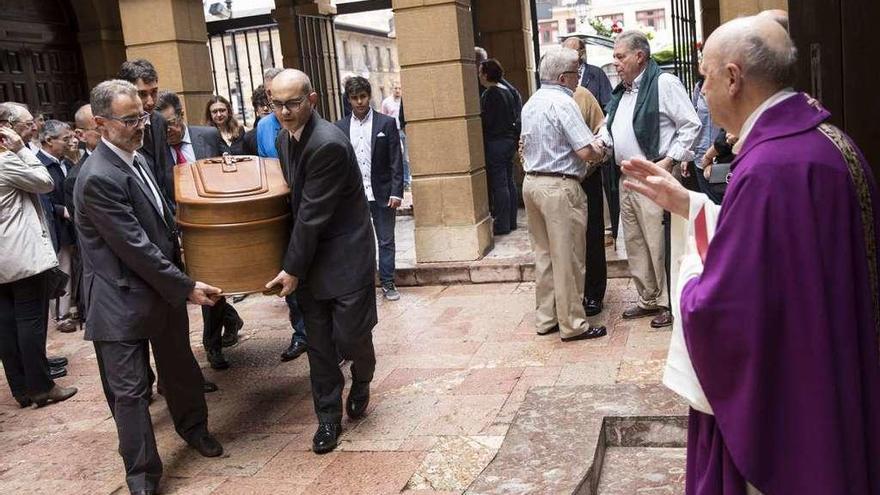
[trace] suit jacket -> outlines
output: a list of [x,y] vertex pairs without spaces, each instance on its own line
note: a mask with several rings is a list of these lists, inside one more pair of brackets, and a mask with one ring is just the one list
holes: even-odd
[[604,111],[611,98],[612,88],[609,79],[602,69],[594,65],[586,64],[586,65],[579,85],[590,91],[598,101]]
[[[95,341],[117,341],[147,339],[172,323],[172,314],[186,314],[179,310],[194,286],[194,282],[181,271],[178,240],[173,217],[166,202],[161,213],[148,186],[102,141],[81,167],[74,189],[77,231],[82,260],[82,299],[88,324],[85,331],[85,339]],[[148,169],[149,180],[156,180]]]
[[72,168],[68,170],[68,174],[64,181],[63,190],[64,188],[64,198],[65,204],[68,209],[71,219],[75,219],[75,207],[73,199],[73,194],[75,183],[82,166],[90,155],[91,154],[87,151],[83,153],[83,154],[78,163]]
[[[52,222],[58,245],[62,247],[75,244],[75,236],[74,227],[72,219],[64,219],[64,212],[66,204],[64,197],[64,187],[65,175],[59,163],[44,151],[40,150],[37,154],[37,158],[44,164],[52,177],[54,184],[53,192],[48,193],[49,204],[43,203],[47,206],[51,205],[51,209],[46,210],[46,215],[52,215]],[[73,165],[67,159],[62,158],[63,163],[67,166],[68,172],[72,169]]]
[[238,150],[233,147],[230,151],[233,154],[249,155],[258,156],[257,137],[256,123],[253,128],[245,133],[240,143],[240,149]]
[[[377,203],[384,205],[388,203],[390,195],[403,199],[403,171],[401,155],[400,138],[395,119],[373,110],[372,117],[371,163],[371,183],[373,195]],[[335,123],[344,133],[347,139],[350,135],[351,119],[354,118],[352,113]]]
[[[216,128],[208,126],[187,126],[193,151],[197,160],[222,156],[223,152],[229,151],[219,132]],[[166,146],[166,158],[170,164],[176,164],[176,159],[170,146]],[[169,174],[173,186],[173,169]]]
[[159,185],[160,190],[168,201],[173,201],[173,170],[174,160],[169,160],[167,151],[167,122],[161,114],[154,110],[150,117],[150,125],[145,128],[144,146],[137,151],[145,159]]
[[292,146],[289,134],[284,128],[277,135],[276,146],[290,189],[293,226],[283,265],[285,271],[299,278],[301,286],[312,293],[316,298],[325,300],[351,293],[374,283],[376,260],[374,235],[362,179],[354,152],[347,136],[338,128],[314,112],[305,126],[299,142]]

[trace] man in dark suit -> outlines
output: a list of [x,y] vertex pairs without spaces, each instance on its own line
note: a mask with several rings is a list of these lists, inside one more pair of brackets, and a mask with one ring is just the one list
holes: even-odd
[[[45,122],[39,136],[41,148],[36,154],[37,158],[46,166],[55,183],[54,190],[47,195],[53,209],[45,213],[52,216],[58,245],[57,252],[60,270],[72,276],[72,269],[77,252],[73,220],[64,202],[64,181],[73,164],[63,155],[75,137],[69,125],[63,122],[49,119]],[[56,328],[63,332],[72,332],[76,330],[79,319],[79,312],[75,302],[71,297],[72,281],[68,280],[66,294],[56,300],[55,311]]]
[[[172,92],[160,92],[156,109],[165,119],[167,126],[168,153],[171,161],[175,166],[203,159],[221,156],[226,147],[217,128],[204,126],[189,126],[186,121],[181,102],[177,94]],[[216,370],[228,369],[229,365],[222,353],[222,347],[234,345],[238,340],[238,333],[243,325],[243,321],[235,310],[227,301],[225,297],[221,297],[214,306],[202,306],[203,324],[203,344],[211,367]],[[225,326],[226,333],[222,334]]]
[[171,202],[172,209],[174,207],[172,166],[174,162],[169,160],[165,151],[167,147],[166,136],[167,124],[162,116],[155,108],[158,98],[158,75],[152,63],[143,58],[124,62],[120,68],[118,78],[132,83],[137,87],[139,97],[143,104],[144,111],[151,115],[145,126],[143,145],[138,151],[145,160],[159,183],[161,191],[167,200]]
[[355,151],[377,238],[379,251],[379,273],[384,297],[389,300],[398,300],[400,295],[394,283],[395,253],[395,231],[396,209],[400,206],[403,195],[403,172],[400,140],[395,119],[381,113],[373,111],[370,106],[371,86],[367,79],[359,76],[347,78],[345,85],[345,93],[351,105],[352,113],[335,123],[348,136]]
[[83,298],[87,321],[85,339],[94,342],[104,392],[117,426],[120,453],[124,461],[127,484],[132,493],[156,493],[163,467],[157,449],[149,412],[150,386],[148,377],[149,343],[152,348],[168,408],[177,432],[186,442],[204,456],[220,456],[224,449],[207,430],[207,406],[204,398],[202,374],[190,348],[186,302],[211,305],[221,290],[192,280],[180,270],[180,252],[174,218],[149,168],[137,152],[143,145],[144,123],[150,117],[143,109],[135,86],[125,81],[112,80],[100,83],[91,91],[91,106],[102,135],[102,141],[82,166],[74,188],[77,232],[83,259]]
[[283,128],[278,135],[276,145],[291,191],[292,231],[282,270],[266,287],[280,286],[281,297],[294,292],[303,314],[308,335],[308,354],[313,397],[319,425],[313,440],[313,452],[328,453],[336,447],[341,428],[344,377],[339,368],[338,356],[351,361],[352,386],[345,405],[348,416],[353,419],[364,416],[369,400],[369,386],[376,365],[371,330],[377,322],[374,282],[375,272],[375,248],[369,210],[357,158],[347,136],[334,125],[322,119],[314,110],[318,98],[307,75],[297,70],[286,69],[273,80],[271,100]]

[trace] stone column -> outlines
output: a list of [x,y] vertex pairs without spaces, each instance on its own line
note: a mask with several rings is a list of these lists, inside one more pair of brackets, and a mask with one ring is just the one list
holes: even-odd
[[128,59],[144,58],[152,62],[159,74],[159,87],[179,94],[190,118],[200,115],[213,92],[213,85],[203,6],[201,0],[127,0],[119,2],[119,9]]
[[531,26],[531,15],[529,2],[524,0],[479,0],[476,9],[476,28],[481,46],[486,49],[490,57],[498,59],[505,70],[505,78],[521,92],[524,100],[535,91],[535,65]]
[[79,30],[78,39],[81,49],[88,89],[107,79],[114,78],[126,56],[118,4],[117,0],[72,0],[71,4],[77,16],[77,21]]
[[721,24],[741,16],[754,15],[761,11],[769,9],[777,9],[788,10],[788,4],[787,0],[720,0],[720,18]]
[[466,261],[480,259],[492,246],[492,221],[489,215],[476,70],[474,64],[472,19],[469,0],[393,0],[403,95],[407,120],[407,132],[413,180],[412,187],[414,205],[416,256],[418,262]]

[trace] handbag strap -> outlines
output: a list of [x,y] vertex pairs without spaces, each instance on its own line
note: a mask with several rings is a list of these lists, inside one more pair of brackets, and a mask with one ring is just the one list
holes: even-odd
[[831,124],[823,123],[818,128],[837,148],[845,159],[856,193],[861,212],[861,220],[865,240],[869,277],[869,282],[872,295],[873,312],[875,327],[878,336],[880,340],[880,282],[878,282],[877,248],[873,204],[867,176],[855,148],[841,130]]

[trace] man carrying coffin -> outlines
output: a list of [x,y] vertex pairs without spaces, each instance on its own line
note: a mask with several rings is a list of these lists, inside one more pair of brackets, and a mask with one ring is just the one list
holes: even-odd
[[738,19],[721,26],[706,42],[702,70],[706,78],[702,89],[714,120],[740,137],[729,186],[720,208],[703,195],[686,191],[665,170],[641,159],[623,163],[627,186],[687,220],[694,242],[682,260],[673,307],[679,311],[685,345],[680,356],[671,351],[664,382],[702,411],[690,410],[686,492],[692,495],[880,493],[880,385],[878,265],[880,206],[876,184],[865,159],[847,136],[826,122],[831,115],[804,95],[789,89],[797,53],[785,30],[774,20],[753,17]]

